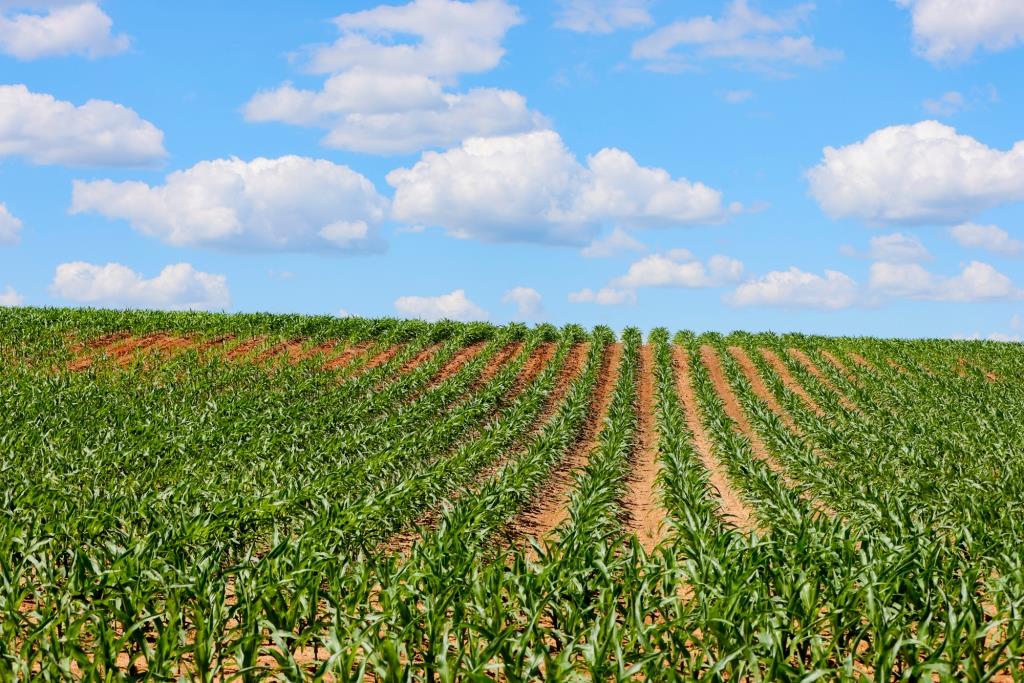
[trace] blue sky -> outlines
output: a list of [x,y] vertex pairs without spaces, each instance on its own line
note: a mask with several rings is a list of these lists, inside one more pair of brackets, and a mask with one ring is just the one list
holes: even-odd
[[47,0],[0,0],[0,302],[8,304],[179,308],[537,321],[721,330],[744,329],[897,336],[974,336],[1010,339],[1024,335],[1024,234],[1024,6],[1018,0],[720,1],[569,0],[557,2],[419,0],[389,5],[367,2],[240,3]]

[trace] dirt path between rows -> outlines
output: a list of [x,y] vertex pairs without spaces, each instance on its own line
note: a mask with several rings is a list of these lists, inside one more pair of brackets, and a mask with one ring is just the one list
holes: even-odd
[[709,474],[708,480],[716,493],[721,517],[743,532],[747,532],[757,529],[756,517],[751,507],[744,502],[730,483],[725,467],[714,454],[712,442],[703,425],[690,371],[690,356],[686,349],[678,345],[673,347],[676,370],[677,393],[682,405],[688,429],[692,435],[694,448],[703,466]]
[[368,352],[372,345],[370,342],[361,342],[357,344],[343,348],[337,355],[329,359],[323,364],[322,369],[329,371],[333,371],[340,370],[352,363],[355,358]]
[[854,362],[856,364],[872,372],[877,372],[877,368],[868,360],[857,352],[849,351],[848,355]]
[[831,381],[805,352],[796,348],[788,349],[789,354],[799,362],[824,386],[830,391],[835,394],[843,407],[850,411],[858,413],[862,413],[861,409],[843,392]]
[[772,366],[787,389],[791,391],[801,398],[806,405],[819,417],[825,416],[825,412],[796,379],[790,372],[784,362],[775,352],[770,349],[761,347],[759,351],[764,359]]
[[480,353],[481,353],[486,345],[485,341],[477,341],[465,347],[458,352],[448,361],[445,364],[428,384],[424,390],[428,390],[438,385],[458,373],[461,368],[467,364]]
[[837,356],[826,350],[819,349],[819,353],[830,363],[849,381],[859,384],[859,380],[856,376]]
[[755,395],[768,405],[771,410],[780,418],[787,428],[799,435],[800,429],[786,409],[781,405],[766,384],[757,369],[756,365],[743,348],[736,346],[730,346],[728,350],[738,363],[744,375],[750,383]]
[[625,503],[629,521],[628,530],[636,534],[644,549],[649,555],[664,537],[663,523],[667,515],[657,480],[661,468],[658,445],[658,435],[655,416],[654,357],[650,345],[644,345],[641,350],[638,385],[638,413],[637,432],[632,461],[633,468]]
[[726,414],[733,422],[737,431],[747,437],[750,442],[753,453],[758,459],[763,461],[776,473],[783,474],[783,468],[772,456],[765,443],[757,433],[750,422],[729,383],[717,352],[714,348],[704,344],[701,348],[701,358],[708,370],[711,379],[719,396],[723,402]]
[[[568,518],[570,497],[575,483],[574,474],[587,466],[591,452],[596,448],[612,398],[615,384],[618,378],[623,349],[622,344],[614,343],[606,349],[597,385],[591,398],[589,416],[578,440],[553,470],[532,500],[510,525],[513,535],[521,539],[532,537],[539,540],[550,536],[554,530]],[[563,397],[559,397],[558,403],[552,403],[550,412],[541,423],[542,425],[556,410]],[[582,359],[578,370],[582,370]],[[563,395],[569,389],[567,384]]]

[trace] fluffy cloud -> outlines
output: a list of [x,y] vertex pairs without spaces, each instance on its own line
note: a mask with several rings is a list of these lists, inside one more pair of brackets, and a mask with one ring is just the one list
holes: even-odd
[[792,267],[785,271],[772,271],[761,277],[740,284],[727,299],[733,306],[755,306],[800,307],[836,310],[854,305],[860,296],[857,283],[844,273],[828,270],[822,276]]
[[[130,38],[122,34],[114,35],[111,30],[113,22],[95,2],[0,2],[0,51],[21,60],[32,60],[44,57],[67,55],[82,55],[92,58],[119,53],[130,48]],[[12,13],[12,9],[37,10]]]
[[0,307],[8,307],[21,306],[24,302],[24,298],[12,286],[8,285],[2,290],[0,290]]
[[869,286],[876,294],[916,299],[965,302],[992,299],[1017,297],[1019,294],[1008,277],[997,271],[989,264],[972,260],[957,276],[945,277],[932,274],[917,264],[897,264],[882,262],[871,264]]
[[896,0],[903,6],[911,9],[915,47],[918,54],[932,62],[958,62],[967,59],[979,48],[994,52],[1013,48],[1024,41],[1024,4],[1017,0]]
[[150,186],[143,182],[79,181],[74,182],[71,213],[96,212],[111,218],[128,220],[135,230],[173,245],[210,246],[248,250],[360,252],[380,250],[383,246],[376,227],[386,214],[387,202],[368,179],[345,166],[304,157],[288,156],[275,159],[259,158],[247,162],[236,158],[200,162],[189,169],[168,174],[164,185]]
[[50,288],[51,294],[56,297],[83,304],[119,307],[135,307],[177,310],[206,310],[227,308],[230,300],[226,277],[198,271],[190,264],[182,263],[167,266],[155,277],[147,280],[139,273],[121,264],[111,263],[102,266],[83,262],[59,264]]
[[649,0],[560,0],[561,8],[556,20],[556,26],[580,33],[588,33],[607,34],[620,29],[637,27],[650,25],[653,21],[648,10]]
[[529,320],[536,320],[543,316],[542,296],[538,291],[532,288],[524,287],[519,286],[507,291],[503,296],[502,303],[511,304],[515,304],[518,318]]
[[674,250],[668,253],[652,255],[639,260],[631,265],[626,275],[615,279],[612,284],[614,287],[631,289],[649,287],[705,288],[722,286],[739,279],[743,272],[743,264],[737,260],[720,255],[712,256],[706,264],[694,258],[692,254],[686,250]]
[[24,85],[1,85],[0,90],[0,156],[21,156],[36,164],[61,164],[75,166],[132,166],[151,165],[167,156],[163,146],[163,133],[151,123],[140,118],[136,112],[119,104],[102,100],[91,100],[80,106],[57,99],[50,95],[30,92]]
[[539,131],[520,135],[469,139],[460,146],[442,153],[428,152],[411,168],[396,169],[387,175],[387,182],[395,188],[393,215],[400,221],[445,227],[454,236],[492,241],[518,241],[582,245],[592,239],[602,223],[613,222],[625,225],[652,226],[711,223],[725,219],[720,192],[698,182],[673,178],[663,169],[640,167],[628,153],[617,149],[604,149],[589,158],[585,167],[571,154],[555,131]]
[[[817,66],[841,56],[838,51],[819,48],[811,37],[800,33],[800,28],[814,8],[813,4],[801,4],[774,15],[763,14],[749,7],[747,0],[732,0],[721,19],[705,16],[680,20],[663,27],[635,43],[632,50],[632,58],[645,61],[654,70],[675,71],[691,66],[694,61],[709,59],[728,59],[745,63],[784,63]],[[676,50],[680,46],[688,49],[682,52]]]
[[395,309],[401,314],[408,317],[420,318],[429,321],[435,321],[445,319],[460,321],[484,320],[488,319],[488,313],[469,299],[463,289],[458,289],[446,294],[433,297],[411,296],[404,296],[397,299],[394,303]]
[[585,288],[576,292],[569,293],[568,297],[568,301],[572,303],[594,303],[600,305],[613,305],[634,304],[636,301],[636,294],[634,290],[618,289],[609,287],[605,287],[595,291],[589,288]]
[[848,256],[869,258],[869,259],[896,263],[915,262],[931,259],[931,254],[918,237],[897,232],[891,234],[878,236],[871,238],[869,250],[863,254],[849,246],[844,247],[840,250]]
[[[469,3],[446,0],[416,0],[400,7],[383,5],[370,10],[341,15],[334,20],[342,35],[334,44],[313,49],[309,66],[315,72],[330,75],[320,90],[299,89],[288,83],[256,94],[243,109],[247,120],[254,122],[278,122],[327,129],[323,144],[330,147],[370,153],[393,154],[455,144],[468,137],[500,135],[547,127],[545,118],[528,108],[525,98],[515,91],[479,87],[460,93],[444,89],[455,83],[459,74],[484,72],[497,66],[504,52],[501,43],[507,30],[521,21],[517,10],[502,0],[479,0]],[[404,42],[398,36],[416,39]]]
[[1024,248],[1024,243],[1011,237],[1007,231],[994,225],[980,225],[972,223],[964,223],[950,228],[950,233],[954,240],[964,247],[983,249],[1005,255],[1018,255]]
[[594,240],[580,252],[583,257],[592,259],[609,258],[621,255],[627,251],[644,251],[647,247],[623,229],[617,227],[607,235]]
[[826,147],[822,162],[808,172],[812,194],[825,212],[834,218],[852,217],[880,223],[890,222],[910,224],[959,222],[980,211],[1000,204],[1024,199],[1024,141],[1016,143],[1008,152],[990,148],[970,136],[958,134],[954,128],[934,121],[924,121],[911,125],[898,125],[876,131],[862,141],[840,148]]
[[11,214],[4,203],[0,202],[0,244],[16,244],[20,239],[20,232],[22,228],[22,222],[17,218]]

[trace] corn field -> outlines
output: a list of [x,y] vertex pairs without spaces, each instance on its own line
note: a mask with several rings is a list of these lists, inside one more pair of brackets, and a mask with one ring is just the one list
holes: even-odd
[[1024,355],[1017,344],[939,340],[915,341],[736,333],[728,335],[629,329],[473,324],[323,317],[0,308],[0,681],[524,681],[543,680],[1024,681]]

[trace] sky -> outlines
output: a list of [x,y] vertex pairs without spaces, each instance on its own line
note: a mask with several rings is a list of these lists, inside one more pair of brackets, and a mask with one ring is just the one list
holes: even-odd
[[1020,339],[1024,333],[1024,7],[1020,0],[586,0],[469,0],[242,2],[127,0],[0,0],[0,305],[116,307],[410,317],[703,330],[773,330],[838,335]]

